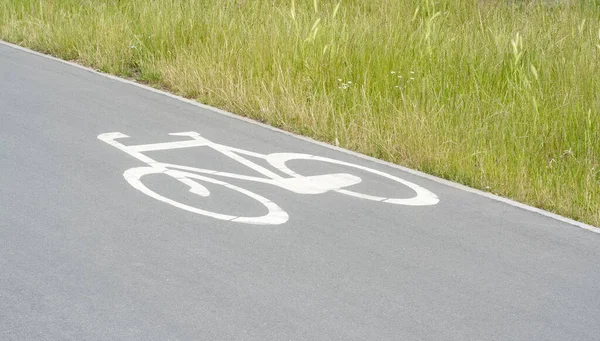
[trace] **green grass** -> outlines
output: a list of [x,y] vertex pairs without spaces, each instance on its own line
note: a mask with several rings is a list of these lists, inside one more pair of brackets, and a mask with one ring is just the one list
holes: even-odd
[[475,0],[350,0],[336,1],[246,0],[4,0],[0,5],[0,38],[118,75],[131,77],[191,98],[289,130],[520,201],[597,226],[600,222],[600,0],[563,1],[558,6],[539,1]]

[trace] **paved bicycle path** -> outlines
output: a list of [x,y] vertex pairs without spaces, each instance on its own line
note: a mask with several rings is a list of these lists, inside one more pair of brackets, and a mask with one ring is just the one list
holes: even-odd
[[[598,340],[600,333],[600,235],[529,211],[243,121],[11,47],[0,45],[0,324],[0,340]],[[122,174],[127,169],[145,164],[97,139],[98,134],[116,131],[132,136],[122,143],[140,144],[175,141],[172,132],[195,131],[214,142],[261,153],[292,152],[319,155],[380,170],[415,183],[435,193],[441,201],[436,205],[415,207],[383,204],[333,193],[303,196],[270,185],[238,181],[230,182],[272,200],[290,215],[286,224],[271,226],[244,225],[200,216],[152,199],[127,184]],[[154,152],[157,159],[243,174],[253,173],[239,163],[199,148]],[[202,199],[208,208],[252,215],[262,207],[244,197],[216,188],[213,196]],[[157,175],[148,181],[153,188],[175,196],[182,193],[175,181]],[[296,171],[315,174],[337,170],[317,163],[293,161]],[[365,188],[377,194],[394,188],[361,172]]]

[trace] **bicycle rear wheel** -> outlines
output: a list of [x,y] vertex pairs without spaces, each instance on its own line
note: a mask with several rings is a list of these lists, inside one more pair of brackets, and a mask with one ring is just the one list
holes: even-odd
[[391,204],[414,206],[423,206],[434,205],[438,203],[439,199],[435,194],[420,186],[408,181],[381,171],[355,164],[337,160],[308,154],[288,153],[275,153],[267,155],[267,160],[270,164],[286,174],[295,177],[301,177],[303,176],[288,168],[286,162],[294,160],[308,160],[328,163],[351,168],[367,172],[390,180],[411,189],[416,194],[412,197],[408,198],[399,198],[367,194],[341,188],[333,191],[338,193],[363,199]]

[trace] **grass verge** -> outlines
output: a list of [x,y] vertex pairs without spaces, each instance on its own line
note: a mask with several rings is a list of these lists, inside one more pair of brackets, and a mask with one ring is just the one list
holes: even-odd
[[345,0],[341,1],[297,0],[4,0],[0,5],[0,38],[124,77],[131,77],[214,106],[257,119],[272,125],[533,205],[596,226],[600,226],[600,4],[597,0],[563,1],[449,0]]

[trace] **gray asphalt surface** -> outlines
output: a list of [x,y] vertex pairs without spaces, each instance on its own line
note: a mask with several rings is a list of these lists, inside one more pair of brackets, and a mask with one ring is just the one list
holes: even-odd
[[[308,142],[58,62],[0,45],[0,340],[596,340],[600,340],[600,235],[535,213]],[[168,133],[193,130],[216,142],[263,153],[292,152],[315,154],[366,166],[398,176],[427,188],[441,198],[438,205],[417,207],[386,205],[332,193],[301,196],[271,185],[239,181],[230,182],[274,201],[290,215],[288,223],[275,226],[244,225],[205,217],[170,206],[136,190],[123,179],[124,170],[145,164],[97,139],[100,133],[119,131],[132,137],[122,143],[133,144],[175,141]],[[156,159],[246,174],[252,170],[201,148],[153,152]],[[221,188],[211,188],[214,194],[206,198],[180,198],[240,215],[262,210],[256,203]],[[184,192],[171,178],[148,176],[149,186],[175,197]],[[395,189],[410,197],[410,190],[399,189],[366,174],[356,174],[363,178],[362,188],[377,193]],[[337,169],[314,162],[296,162],[298,172],[320,174]]]

